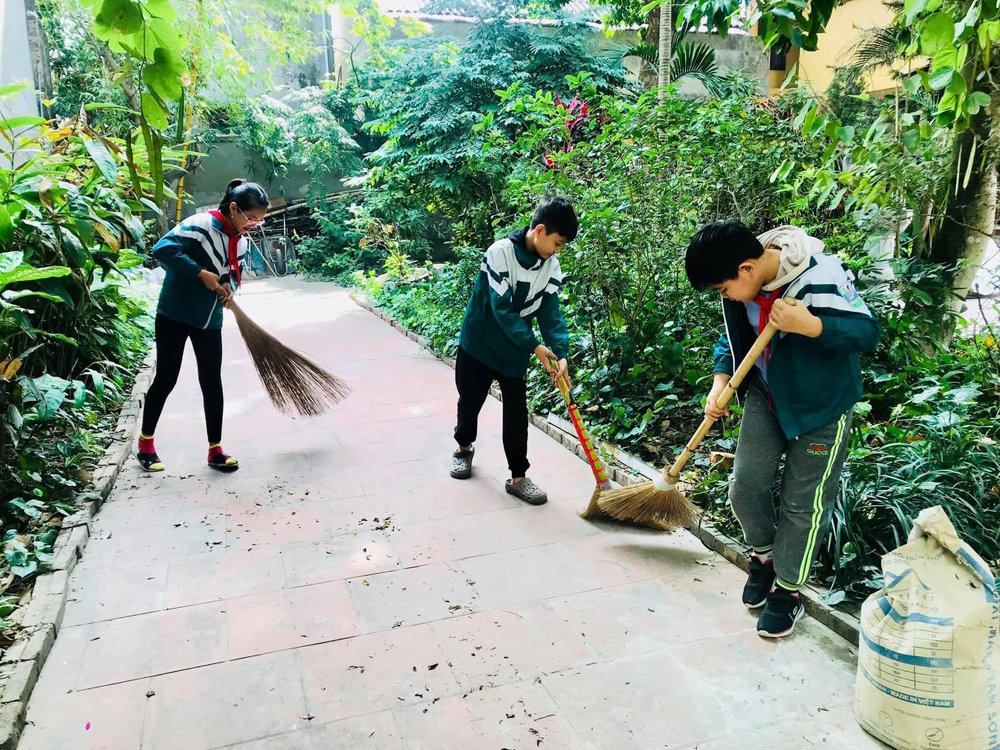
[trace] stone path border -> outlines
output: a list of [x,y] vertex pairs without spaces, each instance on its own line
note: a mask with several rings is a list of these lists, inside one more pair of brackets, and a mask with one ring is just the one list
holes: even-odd
[[[857,618],[826,603],[823,598],[830,590],[813,584],[807,584],[801,591],[807,613],[856,647],[859,641],[860,622]],[[748,560],[745,546],[706,523],[686,530],[700,539],[705,546],[721,555],[727,560],[744,570],[748,569]],[[435,351],[426,338],[408,329],[382,310],[372,305],[361,295],[351,291],[351,299],[361,307],[375,315],[395,328],[449,366],[455,368],[454,360]],[[565,432],[538,415],[531,414],[530,419],[533,425],[557,441],[585,462],[586,456],[576,436]],[[646,481],[646,477],[638,477],[625,467],[612,465],[608,467],[610,479],[624,486]],[[492,388],[491,395],[498,400],[503,400],[498,388]],[[642,463],[633,458],[634,463]]]
[[83,553],[89,538],[91,521],[108,497],[124,463],[130,455],[143,399],[152,378],[154,354],[143,363],[129,397],[122,406],[111,441],[94,471],[92,479],[86,491],[77,496],[75,505],[79,510],[65,519],[53,547],[54,559],[52,565],[35,580],[29,604],[11,616],[10,620],[19,626],[18,638],[0,657],[0,750],[15,750],[25,724],[26,708],[36,682],[61,627],[72,572]]

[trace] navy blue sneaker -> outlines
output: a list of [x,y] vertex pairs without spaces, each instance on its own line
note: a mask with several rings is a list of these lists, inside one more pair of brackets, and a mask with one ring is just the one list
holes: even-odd
[[744,588],[742,599],[745,606],[749,609],[755,609],[764,605],[773,586],[776,578],[772,560],[763,561],[756,555],[751,555],[749,563],[749,576]]
[[757,632],[761,637],[770,638],[779,638],[789,635],[793,630],[796,623],[804,614],[804,610],[799,593],[790,591],[776,585],[767,598],[766,604],[757,624]]

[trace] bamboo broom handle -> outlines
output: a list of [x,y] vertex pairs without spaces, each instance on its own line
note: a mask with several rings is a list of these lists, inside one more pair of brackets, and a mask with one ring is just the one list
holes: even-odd
[[[746,376],[754,366],[756,361],[764,351],[777,331],[773,323],[769,323],[758,337],[716,401],[717,408],[723,409],[727,406]],[[672,466],[664,468],[662,473],[663,481],[671,485],[677,484],[681,471],[716,421],[707,415],[700,426]],[[796,298],[786,298],[784,302],[790,306],[798,304]]]

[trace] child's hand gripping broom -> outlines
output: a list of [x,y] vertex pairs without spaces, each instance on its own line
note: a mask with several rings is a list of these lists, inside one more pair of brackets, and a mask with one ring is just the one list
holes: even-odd
[[[648,525],[659,523],[688,527],[694,525],[698,518],[699,510],[677,489],[682,469],[716,421],[713,417],[706,416],[697,431],[672,466],[663,468],[662,479],[611,490],[604,492],[597,503],[600,510],[617,519]],[[766,348],[777,331],[773,323],[769,321],[715,402],[720,411],[725,408],[738,388]],[[799,302],[793,298],[787,298],[783,301],[792,307]]]

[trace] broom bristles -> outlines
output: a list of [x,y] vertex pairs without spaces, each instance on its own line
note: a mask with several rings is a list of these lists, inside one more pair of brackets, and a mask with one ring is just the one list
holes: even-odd
[[583,519],[600,518],[629,521],[655,529],[666,531],[674,531],[678,526],[658,518],[644,519],[633,519],[610,516],[603,507],[607,494],[619,492],[619,489],[604,489],[598,485],[593,492],[587,508],[579,514]]
[[288,414],[294,412],[304,416],[313,416],[324,413],[330,406],[340,402],[350,393],[350,387],[346,382],[323,369],[301,354],[286,346],[251,320],[237,304],[231,301],[229,308],[235,315],[240,332],[245,342],[258,375],[272,403],[280,412]]
[[601,509],[599,503],[602,493],[602,488],[598,485],[594,490],[587,508],[579,514],[581,518],[585,519],[604,516],[605,514]]
[[691,527],[696,525],[700,514],[698,509],[677,489],[667,491],[656,489],[652,481],[605,491],[598,503],[600,510],[614,518],[646,525],[656,525],[674,527]]

